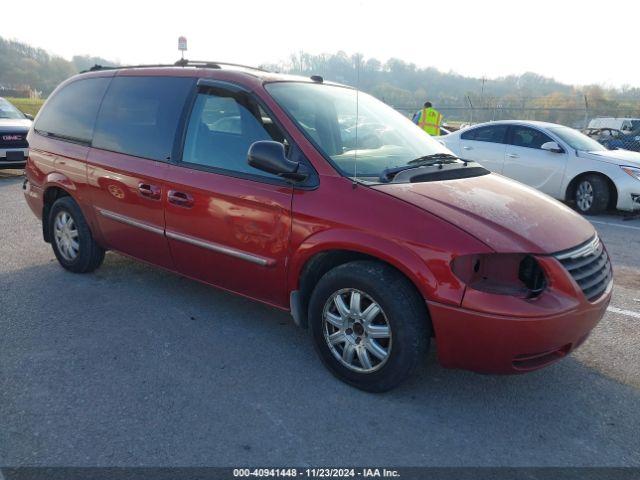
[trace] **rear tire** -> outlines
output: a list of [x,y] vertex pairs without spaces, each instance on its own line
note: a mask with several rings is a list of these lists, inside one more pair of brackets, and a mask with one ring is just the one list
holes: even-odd
[[78,204],[70,197],[66,196],[56,200],[51,208],[49,218],[49,230],[51,234],[51,242],[54,253],[61,266],[74,273],[85,273],[92,272],[102,264],[106,251],[96,243]]
[[320,279],[311,296],[309,307],[309,320],[315,348],[326,367],[339,379],[360,389],[373,392],[382,392],[392,389],[410,376],[428,351],[431,331],[430,322],[424,301],[409,280],[393,268],[374,261],[355,261],[338,266],[331,270]]
[[611,192],[607,180],[600,175],[594,174],[590,174],[580,179],[577,183],[575,188],[574,197],[576,208],[580,213],[587,215],[596,215],[604,212],[607,208],[609,204],[611,196]]

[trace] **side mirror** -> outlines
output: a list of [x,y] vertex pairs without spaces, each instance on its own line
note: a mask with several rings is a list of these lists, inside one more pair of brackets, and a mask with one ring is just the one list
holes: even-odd
[[565,151],[555,142],[552,141],[544,143],[541,147],[541,149],[544,150],[554,153],[562,153]]
[[32,121],[34,120],[34,116],[30,114],[24,114],[26,118]]
[[285,149],[283,144],[275,141],[256,141],[250,147],[248,153],[248,163],[253,167],[266,172],[297,182],[304,181],[309,175],[306,167],[298,162],[292,161],[286,158]]

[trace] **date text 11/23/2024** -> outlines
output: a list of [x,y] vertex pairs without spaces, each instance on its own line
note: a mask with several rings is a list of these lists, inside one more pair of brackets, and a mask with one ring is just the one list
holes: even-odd
[[292,478],[298,477],[307,478],[354,478],[358,477],[367,478],[396,478],[400,476],[397,470],[382,468],[362,468],[358,469],[352,468],[308,468],[304,469],[286,468],[257,468],[251,469],[247,468],[233,469],[233,477],[238,478],[260,477],[267,478],[289,477]]

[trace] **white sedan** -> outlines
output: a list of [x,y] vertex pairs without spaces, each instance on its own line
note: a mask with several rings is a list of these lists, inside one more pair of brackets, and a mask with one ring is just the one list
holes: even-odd
[[631,211],[640,209],[640,153],[622,150],[610,150],[575,129],[556,124],[531,121],[496,121],[472,126],[442,137],[437,138],[460,158],[478,162],[488,169],[533,187],[559,200],[575,202],[576,208],[584,214],[597,214],[614,207],[620,210]]

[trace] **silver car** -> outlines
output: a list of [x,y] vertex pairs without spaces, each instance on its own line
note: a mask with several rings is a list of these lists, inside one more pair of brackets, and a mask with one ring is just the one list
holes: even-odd
[[577,130],[557,124],[532,121],[497,121],[475,125],[438,139],[460,158],[481,163],[485,168],[533,187],[559,200],[575,202],[576,209],[585,214],[598,214],[609,208],[630,211],[640,210],[640,153],[623,150],[610,150]]

